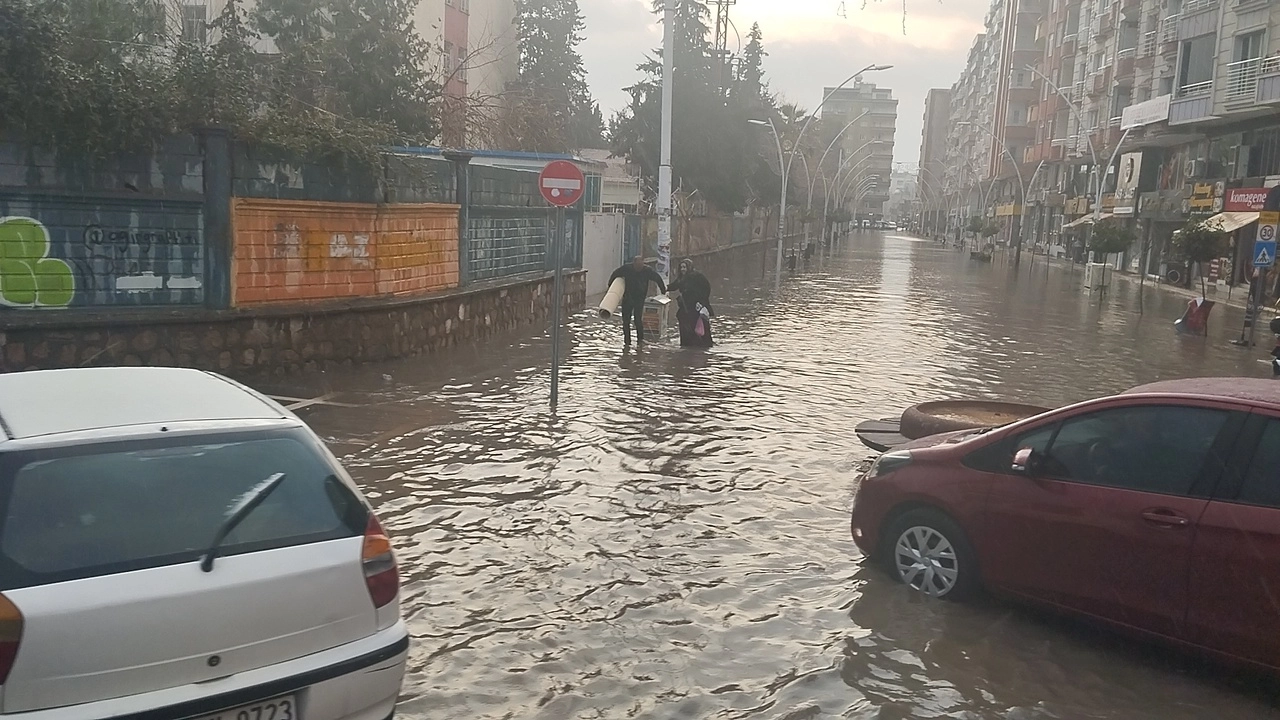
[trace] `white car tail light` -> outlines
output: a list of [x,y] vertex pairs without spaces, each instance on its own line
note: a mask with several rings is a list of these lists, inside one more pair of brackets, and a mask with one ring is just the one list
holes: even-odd
[[399,589],[398,569],[390,541],[375,515],[371,512],[367,523],[362,550],[362,565],[368,591],[375,607],[380,608],[392,602],[397,596]]

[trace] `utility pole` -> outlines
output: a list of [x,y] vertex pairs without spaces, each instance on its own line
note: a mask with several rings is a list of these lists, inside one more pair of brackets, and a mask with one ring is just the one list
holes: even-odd
[[718,89],[722,95],[726,94],[731,83],[732,77],[730,70],[731,64],[731,55],[728,50],[728,36],[731,25],[730,16],[730,9],[738,0],[710,0],[715,8],[715,20],[714,57],[716,63],[717,83]]
[[664,4],[664,34],[659,184],[657,201],[658,221],[658,256],[657,271],[665,283],[670,277],[671,242],[672,180],[671,155],[672,135],[672,109],[675,38],[675,0],[667,0]]

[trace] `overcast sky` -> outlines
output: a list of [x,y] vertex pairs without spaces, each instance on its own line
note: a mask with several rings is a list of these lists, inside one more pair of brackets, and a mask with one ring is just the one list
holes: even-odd
[[[772,90],[810,110],[821,101],[823,85],[835,86],[855,71],[871,63],[893,64],[894,69],[866,75],[867,80],[891,89],[899,100],[895,152],[895,162],[917,162],[925,94],[932,87],[950,87],[961,71],[974,36],[981,31],[987,0],[906,0],[906,35],[903,31],[901,2],[868,2],[864,10],[860,0],[845,0],[845,19],[838,16],[841,0],[739,0],[730,15],[743,42],[753,22],[761,23],[766,51],[765,70]],[[581,49],[593,93],[607,117],[629,101],[622,89],[640,77],[635,68],[647,52],[661,45],[661,28],[650,11],[650,0],[579,0],[588,28]],[[729,50],[739,49],[737,37],[730,33]]]

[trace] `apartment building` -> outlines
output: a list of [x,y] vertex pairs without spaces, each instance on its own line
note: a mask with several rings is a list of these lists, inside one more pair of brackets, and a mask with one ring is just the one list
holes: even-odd
[[926,95],[919,165],[916,178],[917,199],[922,214],[917,218],[921,227],[933,232],[940,228],[946,209],[942,180],[947,163],[947,137],[950,127],[952,93],[950,89],[931,89]]
[[[1220,263],[1222,279],[1238,282],[1250,272],[1248,255],[1262,204],[1280,199],[1280,149],[1280,5],[1266,0],[993,0],[985,34],[977,37],[964,71],[953,89],[946,178],[962,211],[953,214],[953,226],[975,211],[994,217],[1026,218],[1025,240],[1082,257],[1086,233],[1095,215],[1132,224],[1141,242],[1118,263],[1128,269],[1165,274],[1171,266],[1162,256],[1174,231],[1191,219],[1206,219],[1234,235],[1235,252]],[[1016,205],[1014,168],[989,165],[988,184],[975,194],[971,178],[984,157],[1000,150],[997,136],[1022,158],[1018,170],[1028,190],[1026,207]],[[974,126],[986,119],[994,142],[984,143]],[[1028,44],[1026,26],[1035,17],[1035,33]],[[1004,70],[1009,71],[1007,90],[1000,89]],[[1010,63],[993,60],[1007,51]],[[1026,129],[1020,127],[1025,99]]]
[[842,151],[839,162],[845,163],[849,174],[848,191],[850,210],[859,221],[878,221],[884,219],[890,195],[890,181],[893,164],[893,151],[898,101],[893,97],[891,89],[878,87],[874,83],[864,82],[859,78],[850,86],[840,89],[824,88],[824,97],[828,98],[822,112],[824,119],[830,117],[836,120],[830,124],[837,128],[867,113],[843,134],[839,146]]

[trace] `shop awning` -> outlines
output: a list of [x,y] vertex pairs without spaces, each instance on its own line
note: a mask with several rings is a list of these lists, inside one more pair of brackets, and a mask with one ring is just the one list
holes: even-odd
[[[1087,224],[1093,224],[1094,218],[1092,214],[1087,214],[1073,221],[1064,225],[1062,229],[1070,229]],[[1112,218],[1114,214],[1108,213],[1101,213],[1099,219],[1102,220],[1106,220]]]
[[1257,221],[1261,215],[1257,212],[1249,212],[1223,212],[1213,216],[1204,221],[1204,226],[1226,233],[1233,232]]

